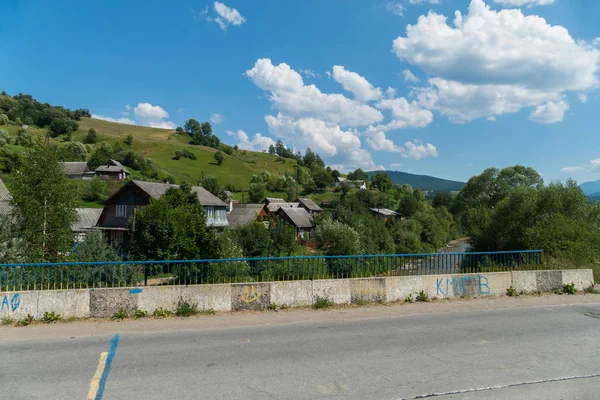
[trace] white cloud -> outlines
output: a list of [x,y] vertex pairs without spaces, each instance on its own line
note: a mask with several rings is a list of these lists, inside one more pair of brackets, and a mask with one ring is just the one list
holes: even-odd
[[438,0],[408,0],[408,3],[412,5],[422,4],[425,3],[434,4],[438,4],[441,2]]
[[125,104],[125,108],[127,111],[131,110],[131,107],[128,103],[126,106]]
[[128,118],[116,118],[108,117],[100,115],[92,114],[92,118],[100,120],[108,121],[113,122],[130,125],[136,125],[135,121],[132,120]]
[[209,119],[211,123],[215,124],[219,124],[223,122],[224,118],[222,114],[216,113],[212,113],[210,119]]
[[496,117],[492,116],[488,117],[487,116],[486,120],[493,122],[497,121]]
[[214,21],[225,31],[229,25],[239,26],[247,21],[236,9],[228,7],[223,3],[216,1],[214,3],[214,10],[218,16],[213,19],[207,18],[208,21]]
[[125,112],[120,112],[120,115],[123,116],[129,116],[130,114],[130,112],[128,111],[123,111]]
[[431,12],[425,16],[421,16],[416,24],[407,26],[405,37],[398,37],[393,44],[393,50],[400,59],[418,67],[434,77],[428,80],[429,86],[416,90],[420,102],[428,108],[437,110],[446,115],[454,122],[466,122],[474,119],[518,111],[523,108],[542,106],[549,102],[560,103],[563,92],[589,90],[598,87],[597,71],[600,60],[600,51],[585,42],[574,40],[566,29],[560,26],[552,26],[539,16],[526,16],[518,9],[494,11],[481,0],[472,0],[469,7],[469,13],[464,17],[459,11],[455,12],[454,26],[447,25],[447,17]]
[[577,166],[574,166],[570,167],[565,167],[561,168],[561,171],[564,172],[570,172],[568,173],[576,172],[580,171],[585,170],[585,167]]
[[312,69],[302,69],[302,68],[298,71],[306,78],[322,78],[320,77],[322,76]]
[[386,124],[379,125],[378,128],[384,131],[407,128],[422,128],[428,126],[433,120],[433,113],[430,111],[421,107],[416,101],[410,102],[403,97],[401,98],[380,100],[376,105],[377,108],[381,110],[391,110],[392,121]]
[[535,110],[531,113],[530,119],[535,122],[546,124],[551,124],[559,122],[563,120],[565,112],[569,110],[569,104],[564,101],[554,102],[550,101],[542,105],[537,106]]
[[392,88],[393,87],[388,87],[386,90],[385,94],[388,99],[392,99],[396,97],[396,89]]
[[390,168],[398,168],[402,166],[402,164],[400,163],[392,163],[391,165],[390,163]]
[[405,9],[404,5],[400,3],[389,2],[386,7],[388,11],[398,16],[403,16]]
[[259,151],[268,150],[269,146],[277,144],[274,140],[268,137],[264,136],[260,133],[256,133],[253,139],[250,141],[248,135],[242,130],[238,130],[237,132],[229,131],[229,130],[225,132],[230,136],[234,137],[237,142],[238,147],[242,149],[254,151]]
[[169,118],[169,114],[160,106],[154,106],[149,103],[139,103],[133,110],[134,115],[139,124],[145,126],[166,129],[172,129],[176,128],[176,124],[165,119]]
[[593,39],[592,44],[594,46],[599,46],[600,44],[600,37],[595,37],[597,38]]
[[438,157],[437,147],[429,143],[424,145],[420,141],[415,139],[414,142],[406,141],[403,146],[398,146],[391,140],[387,138],[384,131],[370,126],[365,132],[365,136],[367,136],[366,142],[373,150],[398,153],[404,158],[419,160],[426,157]]
[[355,72],[347,71],[344,66],[336,66],[333,67],[333,79],[342,85],[344,89],[354,94],[356,100],[364,102],[381,99],[383,94],[381,89],[375,87],[363,77]]
[[531,7],[537,5],[548,5],[552,4],[556,1],[554,0],[494,0],[494,2],[505,6],[514,6],[519,7],[526,6]]
[[580,102],[584,104],[587,103],[588,99],[588,95],[585,93],[578,93],[578,95],[577,95]]
[[419,82],[419,78],[414,75],[409,69],[406,69],[402,72],[404,79],[405,82],[410,82],[414,83]]
[[274,66],[269,59],[258,59],[254,67],[246,72],[246,76],[262,90],[269,92],[269,98],[275,107],[287,115],[300,118],[309,117],[346,126],[363,126],[381,121],[384,117],[379,111],[372,107],[347,98],[340,94],[324,94],[314,85],[305,85],[300,74],[284,63]]
[[592,167],[597,168],[595,167],[600,167],[600,158],[596,158],[598,159],[591,160],[590,165],[591,163]]

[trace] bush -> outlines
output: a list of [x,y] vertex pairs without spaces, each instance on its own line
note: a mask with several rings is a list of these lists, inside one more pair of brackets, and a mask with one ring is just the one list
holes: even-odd
[[97,141],[97,132],[94,128],[90,128],[84,141],[84,143],[89,144],[95,144]]
[[576,293],[575,283],[571,282],[573,283],[568,284],[564,284],[562,288],[564,294],[575,295]]
[[123,309],[121,309],[110,318],[114,321],[121,321],[124,319],[129,318],[129,316],[127,312]]
[[91,180],[85,182],[81,189],[81,196],[84,201],[88,201],[93,202],[102,200],[104,198],[106,189],[106,182],[99,178],[97,176]]
[[50,324],[58,322],[61,318],[60,314],[57,314],[53,312],[45,312],[43,317],[42,317],[41,321],[47,324]]
[[18,132],[17,137],[15,141],[15,144],[20,146],[27,147],[32,147],[33,145],[33,141],[31,136],[27,131],[26,129],[20,128]]
[[169,310],[166,310],[162,308],[158,308],[160,309],[155,309],[153,313],[153,317],[156,319],[159,319],[168,317],[173,313]]
[[429,302],[430,300],[428,295],[425,291],[421,290],[418,294],[416,298],[416,301],[419,302]]
[[190,151],[186,149],[182,149],[184,150],[178,150],[175,152],[175,156],[174,158],[175,160],[179,160],[181,157],[186,158],[193,160],[197,160],[197,158],[195,154]]
[[137,309],[133,316],[134,319],[145,318],[147,317],[148,313],[147,311]]
[[133,142],[134,139],[132,135],[128,135],[125,140],[124,143],[129,146],[130,146],[134,143]]
[[217,163],[217,165],[221,166],[223,162],[224,158],[223,154],[221,151],[217,151],[214,155],[214,158]]
[[8,125],[9,121],[9,119],[7,115],[5,114],[0,114],[0,125]]
[[4,129],[0,129],[0,139],[2,139],[5,143],[6,144],[10,144],[10,136],[8,131]]
[[187,317],[195,315],[199,313],[199,312],[198,308],[196,304],[190,305],[189,303],[185,302],[182,303],[180,302],[175,313],[176,316],[185,317]]
[[316,296],[313,304],[313,308],[316,309],[325,309],[330,307],[334,305],[334,304],[329,298],[325,297]]
[[20,327],[24,327],[30,325],[34,320],[33,316],[29,314],[27,314],[27,316],[19,320],[15,323],[15,326]]

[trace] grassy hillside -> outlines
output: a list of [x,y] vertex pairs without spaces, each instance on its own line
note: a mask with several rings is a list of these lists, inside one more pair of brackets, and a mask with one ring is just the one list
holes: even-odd
[[[140,153],[146,158],[151,158],[160,168],[161,172],[172,176],[179,182],[185,182],[195,183],[203,176],[215,176],[222,185],[230,183],[240,190],[246,190],[251,175],[266,170],[274,176],[278,176],[288,170],[292,170],[296,162],[287,158],[284,163],[276,161],[277,157],[263,153],[239,150],[234,152],[231,156],[224,154],[225,158],[221,166],[217,165],[213,157],[217,149],[189,144],[190,138],[186,135],[181,135],[172,130],[135,126],[88,118],[81,118],[79,129],[73,135],[73,140],[82,142],[90,128],[94,128],[98,134],[98,143],[91,147],[97,148],[102,141],[114,144],[118,142],[123,142],[128,135],[133,136],[134,140],[131,148]],[[175,150],[187,149],[196,155],[197,160],[192,160],[185,158],[174,160]],[[30,126],[29,131],[32,135],[42,136],[46,135],[46,130]],[[4,126],[14,138],[17,134],[18,126]],[[63,136],[51,140],[58,144],[63,144]],[[133,171],[134,178],[140,176]]]
[[[407,184],[414,188],[419,188],[423,190],[434,191],[460,191],[465,185],[465,183],[456,181],[447,180],[425,175],[418,175],[397,171],[383,171],[389,176],[394,184]],[[371,177],[381,171],[372,171],[366,173]]]

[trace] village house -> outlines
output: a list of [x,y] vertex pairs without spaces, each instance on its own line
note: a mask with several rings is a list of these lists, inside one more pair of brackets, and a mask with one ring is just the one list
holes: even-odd
[[287,207],[280,207],[276,214],[281,222],[282,220],[295,228],[296,241],[302,239],[307,241],[310,240],[313,227],[313,217],[304,208],[298,207],[293,208]]
[[[149,205],[151,199],[158,199],[170,188],[177,188],[179,185],[139,181],[134,180],[129,182],[106,201],[98,222],[97,227],[105,232],[110,243],[125,248],[129,246],[129,239],[128,222],[131,217],[135,218],[136,209]],[[227,218],[227,204],[203,188],[195,185],[192,190],[197,196],[207,215],[207,225],[212,227],[223,228],[229,225]]]
[[129,178],[131,175],[127,168],[125,167],[119,162],[115,160],[110,160],[104,165],[102,165],[96,168],[95,175],[103,179],[111,180],[120,182]]
[[73,233],[75,242],[79,243],[84,241],[88,233],[92,231],[97,229],[96,226],[103,210],[100,208],[76,208],[77,216],[77,220],[71,225],[71,229]]
[[65,173],[69,179],[79,179],[77,180],[86,179],[93,179],[94,175],[95,175],[94,171],[90,171],[89,167],[87,162],[63,162],[62,165]]
[[392,218],[396,218],[400,215],[396,212],[385,208],[370,208],[370,210],[375,217],[385,222]]
[[296,199],[296,203],[298,203],[300,207],[306,210],[309,214],[313,215],[317,215],[322,214],[323,211],[322,208],[317,205],[312,199],[306,198],[300,198]]
[[261,203],[255,204],[247,203],[249,204],[233,204],[232,209],[227,215],[230,229],[235,229],[252,223],[256,221],[264,221],[268,220],[268,209],[266,205]]

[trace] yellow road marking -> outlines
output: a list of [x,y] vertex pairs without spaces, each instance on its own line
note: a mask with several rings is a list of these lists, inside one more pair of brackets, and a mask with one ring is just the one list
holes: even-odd
[[88,393],[87,400],[95,400],[99,387],[99,383],[105,368],[108,352],[101,352],[98,366],[90,384],[90,389]]

